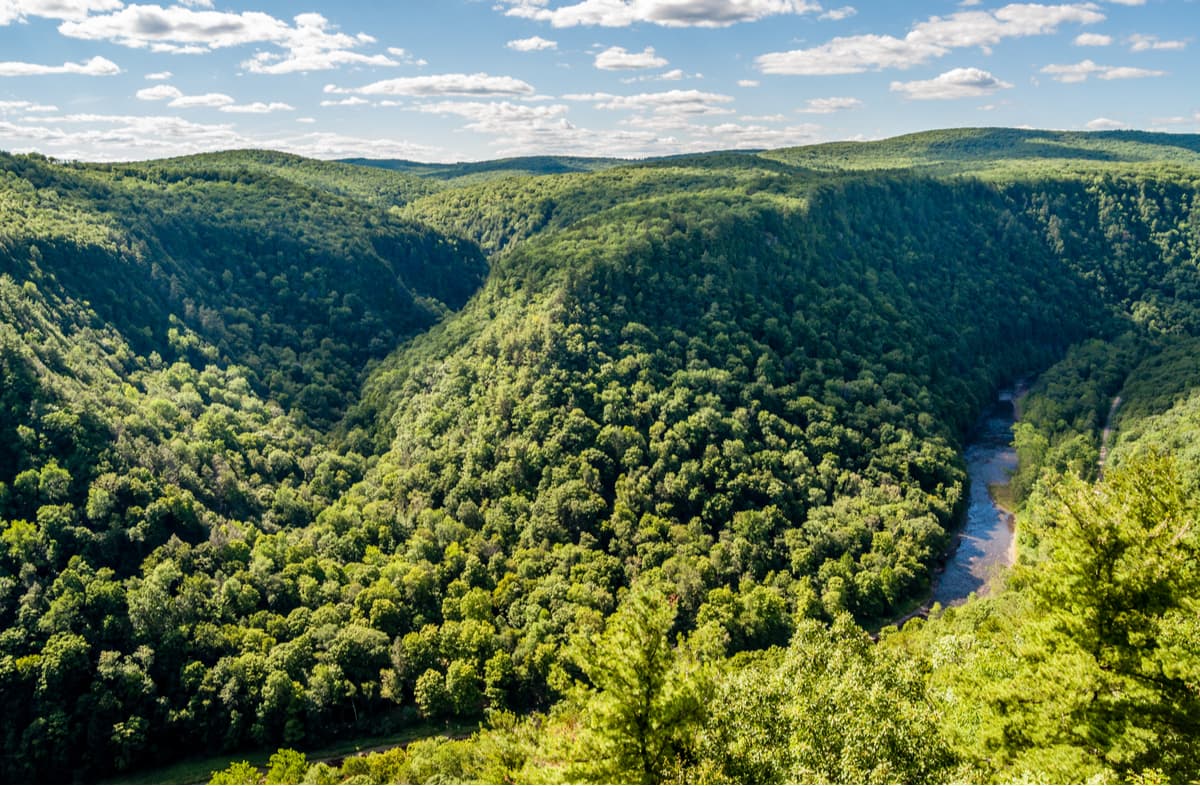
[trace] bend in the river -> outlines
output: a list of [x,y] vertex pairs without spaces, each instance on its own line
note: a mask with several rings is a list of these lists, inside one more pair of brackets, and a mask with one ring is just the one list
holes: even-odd
[[1024,390],[1020,386],[1002,391],[992,409],[980,423],[964,453],[969,479],[969,500],[964,522],[943,572],[935,580],[931,601],[947,606],[962,604],[971,594],[984,595],[994,590],[997,577],[1013,562],[1014,535],[1012,514],[997,505],[990,492],[990,486],[1007,484],[1017,465],[1016,453],[1012,445],[1012,429],[1016,415],[1016,403]]

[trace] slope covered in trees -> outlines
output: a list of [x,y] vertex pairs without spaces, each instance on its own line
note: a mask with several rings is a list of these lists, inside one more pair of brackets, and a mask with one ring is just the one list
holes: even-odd
[[[1200,332],[1200,225],[1192,214],[1200,168],[1194,138],[952,131],[864,146],[687,157],[558,174],[393,172],[249,151],[132,165],[85,166],[6,156],[1,206],[0,434],[17,448],[0,458],[0,690],[13,711],[0,721],[7,778],[94,777],[195,751],[310,744],[334,733],[488,714],[494,729],[477,740],[394,754],[379,772],[470,779],[566,777],[591,779],[920,780],[1190,773],[1142,752],[1096,759],[1100,744],[1129,747],[1156,719],[1103,739],[1006,736],[1003,761],[951,734],[930,691],[954,674],[917,631],[873,649],[855,624],[882,622],[922,596],[964,498],[960,443],[997,385],[1066,357],[1031,400],[1031,506],[1053,498],[1040,468],[1081,469],[1099,437],[1094,415],[1148,355]],[[1021,753],[1061,744],[1091,751],[1068,770]],[[623,691],[630,673],[661,674],[641,706]],[[1188,608],[1186,576],[1167,574],[1175,606]],[[1063,563],[1049,534],[1029,559]],[[1092,398],[1070,401],[1072,378],[1096,387]],[[553,731],[549,750],[531,747],[540,724]],[[1070,618],[1056,635],[1079,638]],[[761,750],[782,735],[790,748]]]

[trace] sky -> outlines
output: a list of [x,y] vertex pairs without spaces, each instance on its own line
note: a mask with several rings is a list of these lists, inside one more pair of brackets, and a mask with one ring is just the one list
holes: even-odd
[[1199,0],[1103,0],[1068,3],[1007,3],[988,0],[677,0],[186,0],[161,5],[117,0],[0,0],[0,149],[81,160],[135,160],[235,148],[271,148],[318,158],[369,157],[445,162],[546,154],[639,157],[713,150],[781,147],[839,140],[874,139],[933,128],[995,126],[1088,130],[1134,129],[1200,132]]

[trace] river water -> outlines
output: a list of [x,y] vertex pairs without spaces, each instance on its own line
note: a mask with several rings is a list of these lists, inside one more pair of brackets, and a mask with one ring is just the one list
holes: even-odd
[[962,604],[972,592],[983,596],[991,591],[998,575],[1013,562],[1014,538],[1012,516],[997,507],[988,491],[989,484],[1006,484],[1018,465],[1015,450],[1011,447],[1015,410],[1015,402],[1021,390],[1006,390],[1001,392],[991,412],[981,421],[964,453],[969,479],[969,502],[964,524],[958,536],[957,547],[948,559],[942,574],[936,577],[932,600],[947,606]]

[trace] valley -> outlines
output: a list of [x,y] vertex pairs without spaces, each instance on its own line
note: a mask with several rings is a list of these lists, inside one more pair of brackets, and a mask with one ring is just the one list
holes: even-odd
[[[1200,368],[1200,136],[958,128],[871,142],[627,161],[546,157],[452,166],[395,161],[323,162],[259,150],[124,164],[57,162],[35,155],[0,155],[0,698],[0,778],[41,782],[117,778],[205,753],[232,762],[213,782],[257,780],[246,751],[274,750],[268,782],[667,782],[1189,781],[1197,778],[1200,466],[1195,446]],[[410,739],[414,728],[456,730],[332,765],[305,754],[354,737]],[[1001,417],[971,436],[1005,384],[1035,374],[1016,424]],[[960,560],[981,548],[995,568],[933,571],[964,519]],[[1016,542],[987,494],[1011,469]],[[931,596],[944,607],[897,630],[883,625]],[[974,526],[995,530],[980,547]]]

